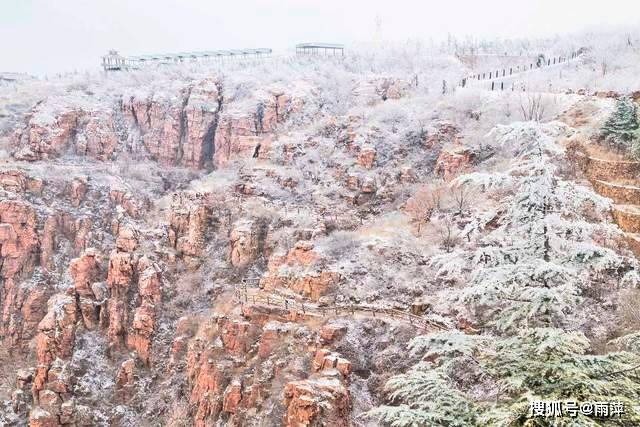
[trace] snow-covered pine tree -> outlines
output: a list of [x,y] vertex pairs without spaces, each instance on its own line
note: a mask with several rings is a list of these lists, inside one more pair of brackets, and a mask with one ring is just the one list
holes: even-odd
[[601,130],[602,136],[610,140],[615,144],[625,149],[630,149],[633,142],[638,136],[638,130],[640,126],[638,119],[637,105],[630,97],[624,97],[617,100],[615,110],[607,120]]
[[[499,127],[492,133],[503,150],[514,151],[515,160],[506,172],[467,175],[458,179],[461,183],[500,187],[508,194],[501,199],[491,230],[482,230],[483,224],[473,220],[469,225],[475,229],[463,231],[467,235],[475,234],[475,238],[471,239],[466,252],[455,255],[466,263],[469,273],[464,279],[469,285],[454,295],[475,314],[482,325],[491,326],[502,332],[523,327],[562,327],[575,320],[572,316],[573,308],[582,302],[582,293],[599,277],[609,275],[613,280],[620,279],[619,274],[631,270],[630,261],[611,250],[593,242],[593,234],[616,235],[617,229],[598,223],[587,222],[582,216],[582,210],[588,205],[594,213],[605,214],[609,206],[608,201],[579,186],[558,178],[555,162],[562,158],[562,147],[555,143],[555,135],[562,130],[555,124],[539,125],[527,122],[506,127]],[[447,260],[447,255],[435,258],[436,263]]]
[[[490,406],[479,418],[482,425],[489,425],[497,427],[535,425],[580,426],[640,426],[640,414],[637,407],[640,391],[640,356],[626,352],[620,352],[603,355],[589,355],[590,342],[582,333],[550,328],[523,329],[516,336],[498,340],[491,352],[478,356],[482,367],[496,379],[500,395],[496,396],[496,403]],[[578,413],[574,419],[566,414],[562,418],[541,419],[539,424],[531,424],[530,401],[593,402],[621,402],[625,410],[621,417],[609,417],[595,418]]]
[[[412,340],[408,348],[417,363],[406,373],[392,377],[385,386],[390,402],[367,413],[386,424],[399,427],[420,426],[640,426],[640,415],[635,403],[640,396],[640,355],[628,352],[592,355],[588,338],[578,330],[585,320],[573,311],[578,304],[593,304],[590,289],[633,284],[637,263],[604,245],[619,236],[618,228],[605,224],[610,202],[585,188],[563,180],[556,170],[556,164],[564,160],[562,147],[556,141],[566,130],[559,124],[520,123],[496,128],[492,135],[505,153],[515,158],[505,170],[503,163],[498,163],[500,171],[467,175],[459,179],[457,183],[477,185],[496,197],[496,204],[485,203],[488,209],[476,213],[463,231],[466,245],[434,257],[433,265],[443,283],[452,283],[454,287],[443,290],[444,298],[452,298],[473,315],[481,334],[469,335],[456,331],[426,335]],[[532,418],[528,416],[530,402],[535,399],[550,401],[620,401],[626,406],[622,418]]]
[[[385,389],[393,405],[383,405],[366,414],[394,427],[441,426],[483,426],[502,427],[527,426],[635,426],[640,424],[640,416],[636,403],[640,397],[640,373],[636,367],[640,367],[640,356],[626,352],[610,353],[606,355],[589,355],[589,341],[582,333],[550,328],[523,329],[512,337],[471,336],[453,332],[416,337],[409,344],[410,354],[421,360],[405,374],[394,376],[387,382]],[[595,418],[578,413],[576,417],[570,417],[568,413],[562,418],[532,418],[530,407],[531,401],[588,402],[621,402],[625,409],[621,417]]]

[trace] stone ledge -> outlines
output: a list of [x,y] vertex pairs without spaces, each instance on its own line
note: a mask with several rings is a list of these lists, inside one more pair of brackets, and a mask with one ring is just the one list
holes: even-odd
[[640,174],[640,162],[626,161],[614,161],[589,157],[588,159],[587,174],[591,179],[598,180],[627,179],[636,179]]
[[599,180],[610,181],[618,179],[637,179],[640,174],[640,161],[610,160],[588,156],[587,154],[579,152],[575,154],[585,160],[583,166],[585,168],[587,176],[593,180]]
[[629,246],[629,249],[633,252],[636,257],[640,257],[640,234],[632,233],[625,233],[625,238]]
[[594,180],[593,185],[595,189],[600,195],[612,199],[614,203],[623,204],[640,204],[640,187],[638,187],[613,183],[600,180]]
[[632,233],[640,233],[640,210],[638,207],[631,205],[615,205],[613,209],[613,215],[620,228],[624,231]]

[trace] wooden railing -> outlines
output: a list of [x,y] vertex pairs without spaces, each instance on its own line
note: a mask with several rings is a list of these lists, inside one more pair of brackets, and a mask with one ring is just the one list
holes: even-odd
[[355,304],[321,304],[307,303],[286,298],[270,293],[265,293],[254,287],[249,287],[249,283],[257,283],[258,279],[243,279],[241,286],[235,286],[234,299],[241,304],[260,304],[275,307],[305,315],[327,317],[347,315],[354,316],[358,314],[373,318],[385,318],[402,321],[424,331],[431,331],[435,328],[441,330],[450,330],[447,326],[433,320],[402,310]]
[[[503,81],[500,85],[496,85],[495,80],[506,79],[517,75],[523,73],[545,68],[550,66],[557,65],[568,62],[579,57],[578,53],[574,52],[566,56],[560,56],[539,60],[535,63],[524,64],[513,67],[497,69],[471,75],[464,78],[460,81],[459,86],[465,87],[471,83],[482,81],[491,81],[491,90],[508,90],[508,84],[506,87]],[[512,85],[511,89],[515,89],[515,85]]]

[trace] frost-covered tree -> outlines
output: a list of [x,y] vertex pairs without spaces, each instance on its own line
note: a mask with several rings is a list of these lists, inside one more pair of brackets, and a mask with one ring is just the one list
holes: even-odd
[[631,150],[633,142],[637,139],[640,126],[638,118],[637,106],[633,100],[628,97],[623,97],[617,101],[615,110],[607,120],[601,130],[602,136],[612,141],[623,148]]
[[[640,366],[640,357],[628,352],[611,353],[606,355],[588,355],[589,341],[582,333],[549,328],[523,329],[514,336],[505,338],[465,335],[458,332],[446,332],[417,337],[409,343],[410,354],[420,360],[409,372],[392,377],[385,389],[392,404],[379,407],[366,414],[390,425],[400,427],[425,426],[598,426],[636,426],[640,421],[640,416],[635,403],[640,396],[640,374],[635,368]],[[578,413],[576,417],[534,418],[531,409],[531,401],[588,402],[621,402],[624,406],[622,417],[594,418]]]
[[[602,355],[593,355],[590,341],[579,331],[584,313],[577,312],[576,307],[593,304],[592,288],[611,289],[634,283],[636,262],[607,246],[606,242],[619,236],[619,230],[605,223],[610,203],[588,189],[562,179],[557,165],[565,160],[563,147],[555,141],[571,131],[559,123],[543,124],[530,122],[498,127],[490,134],[509,163],[497,161],[494,170],[459,177],[455,184],[476,185],[486,193],[486,208],[465,221],[463,244],[448,253],[444,252],[432,259],[438,278],[454,286],[443,291],[444,297],[472,315],[479,329],[480,335],[469,335],[456,331],[426,335],[412,340],[408,349],[417,362],[409,371],[393,377],[385,384],[389,403],[367,414],[387,424],[400,427],[425,425],[442,426],[579,426],[638,425],[640,418],[634,403],[640,396],[640,355],[624,351]],[[529,411],[533,400],[560,401],[617,401],[625,404],[625,415],[619,418],[601,419],[582,416],[574,418],[531,418]]]
[[598,233],[611,235],[616,233],[615,229],[599,223],[591,223],[582,218],[582,210],[586,208],[604,215],[608,208],[608,202],[584,188],[558,178],[556,161],[562,158],[563,150],[555,141],[555,136],[563,129],[558,124],[544,125],[523,123],[510,126],[497,128],[492,135],[503,150],[512,150],[516,159],[505,172],[477,173],[460,177],[458,182],[478,185],[486,191],[498,188],[506,195],[501,199],[497,208],[488,215],[482,213],[473,219],[463,232],[471,243],[465,251],[435,258],[435,264],[446,276],[451,274],[450,265],[462,261],[469,273],[461,279],[470,284],[455,295],[457,299],[472,309],[480,321],[501,331],[523,327],[562,327],[572,320],[573,309],[582,302],[582,294],[597,276],[610,274],[616,276],[630,269],[628,261],[610,249],[594,243],[593,236]]

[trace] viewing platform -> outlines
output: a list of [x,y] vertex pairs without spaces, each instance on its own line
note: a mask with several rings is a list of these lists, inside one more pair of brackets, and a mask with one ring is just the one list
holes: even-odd
[[168,65],[190,61],[190,62],[233,59],[256,59],[266,57],[271,55],[273,49],[267,48],[256,48],[254,49],[240,49],[185,52],[161,54],[154,54],[124,57],[120,55],[117,51],[112,50],[106,55],[102,57],[102,66],[105,71],[112,71],[130,69],[137,69],[151,64],[164,65]]
[[337,55],[344,56],[344,44],[326,43],[302,43],[296,45],[296,54],[303,55]]

